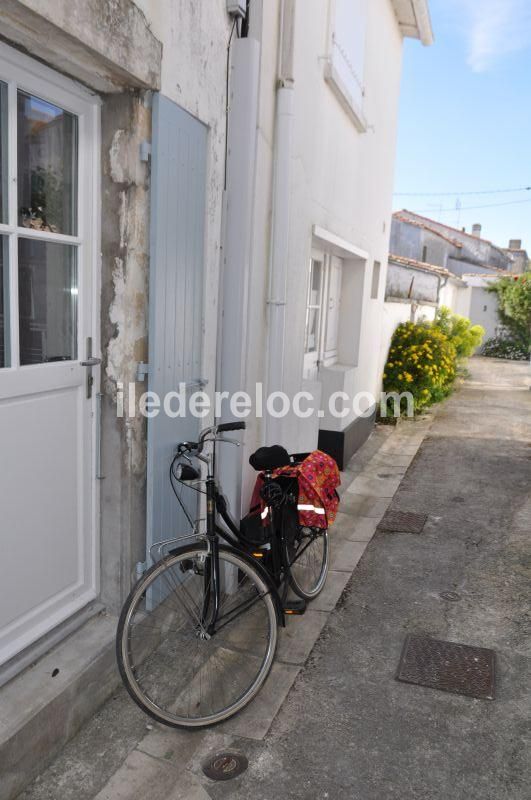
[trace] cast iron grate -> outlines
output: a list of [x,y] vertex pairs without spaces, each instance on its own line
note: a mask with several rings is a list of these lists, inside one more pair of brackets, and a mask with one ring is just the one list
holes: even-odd
[[202,768],[205,775],[212,780],[221,781],[230,780],[242,774],[248,767],[248,760],[244,755],[233,752],[219,752],[209,756],[202,762]]
[[494,699],[495,691],[495,652],[490,649],[475,647],[457,643],[433,639],[425,636],[409,635],[405,642],[396,676],[397,680],[481,699]]
[[384,516],[377,527],[382,531],[421,534],[427,520],[427,515],[404,511],[390,510]]

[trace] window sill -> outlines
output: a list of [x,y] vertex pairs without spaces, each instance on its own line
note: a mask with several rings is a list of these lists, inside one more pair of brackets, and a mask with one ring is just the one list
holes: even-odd
[[326,59],[324,69],[324,76],[325,80],[332,90],[341,105],[353,123],[359,133],[366,133],[368,128],[368,124],[362,110],[352,97],[334,66],[331,59]]

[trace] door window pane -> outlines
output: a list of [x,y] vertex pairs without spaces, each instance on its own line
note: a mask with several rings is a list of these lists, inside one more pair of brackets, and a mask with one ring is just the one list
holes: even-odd
[[20,239],[18,257],[20,356],[21,365],[70,360],[77,358],[77,306],[78,296],[76,247],[26,239]]
[[7,163],[7,85],[0,81],[0,223],[8,224],[8,211],[7,207],[8,197],[7,186],[8,188]]
[[0,368],[10,367],[9,316],[9,280],[8,257],[8,240],[6,236],[0,236]]
[[310,269],[310,275],[308,299],[306,319],[306,330],[305,353],[317,352],[319,342],[320,321],[321,311],[323,263],[312,259]]
[[18,221],[20,226],[72,235],[77,234],[77,118],[60,108],[38,98],[18,91]]

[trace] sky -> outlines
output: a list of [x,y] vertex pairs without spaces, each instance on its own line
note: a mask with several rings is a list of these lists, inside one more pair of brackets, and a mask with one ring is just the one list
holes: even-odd
[[[455,227],[470,229],[473,223],[482,223],[482,236],[506,248],[510,239],[520,239],[531,253],[531,191],[470,194],[463,193],[531,187],[531,0],[429,0],[436,44],[425,48],[416,40],[405,39],[394,205],[395,210],[406,208]],[[405,196],[401,193],[450,193],[446,196]]]

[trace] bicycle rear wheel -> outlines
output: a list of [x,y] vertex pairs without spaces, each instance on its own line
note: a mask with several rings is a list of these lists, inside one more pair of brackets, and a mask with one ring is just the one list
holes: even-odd
[[220,607],[217,622],[209,629],[212,611],[212,558],[204,544],[181,547],[150,569],[132,590],[122,610],[117,633],[117,658],[122,679],[133,700],[150,716],[169,726],[195,728],[217,723],[235,714],[251,701],[263,684],[272,666],[276,649],[278,626],[276,610],[269,586],[257,570],[234,550],[221,546],[219,552],[221,586]]
[[283,510],[283,533],[286,569],[289,575],[289,583],[294,592],[303,599],[309,601],[315,598],[322,590],[326,581],[329,567],[329,539],[327,530],[305,527],[300,525],[296,508],[286,505]]

